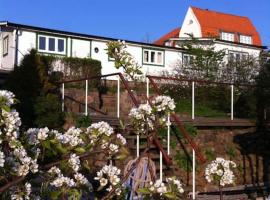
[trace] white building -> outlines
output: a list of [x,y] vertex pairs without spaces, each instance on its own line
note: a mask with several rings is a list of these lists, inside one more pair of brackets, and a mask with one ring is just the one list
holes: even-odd
[[[164,36],[153,44],[130,41],[126,41],[127,49],[135,58],[142,67],[144,72],[157,73],[175,66],[176,61],[178,63],[189,58],[184,49],[180,48],[183,41],[187,40],[186,33],[193,34],[193,36],[199,38],[202,42],[213,43],[217,49],[226,49],[229,55],[238,56],[251,55],[257,58],[262,50],[260,36],[248,18],[215,12],[191,7],[188,10],[181,29],[177,29]],[[114,68],[114,62],[108,58],[106,50],[106,43],[116,39],[91,35],[63,31],[6,22],[0,22],[0,72],[11,71],[16,64],[18,66],[24,55],[28,53],[30,49],[35,48],[39,53],[46,54],[52,54],[61,56],[76,57],[87,57],[100,60],[102,64],[102,74],[113,73],[119,71]]]
[[[189,40],[191,35],[198,40],[201,45],[209,46],[210,45],[214,47],[216,51],[217,50],[225,49],[227,55],[231,58],[233,57],[237,59],[245,58],[249,56],[258,57],[263,48],[259,34],[249,18],[241,16],[239,16],[202,9],[194,7],[189,7],[183,22],[181,28],[177,28],[173,30],[154,42],[154,44],[175,47],[181,47],[185,41]],[[183,54],[183,61],[188,60],[188,55]]]
[[[49,29],[6,22],[0,22],[1,31],[0,34],[0,71],[9,71],[13,69],[14,65],[18,65],[22,59],[24,55],[28,53],[32,48],[37,49],[38,52],[44,54],[49,54],[72,57],[81,57],[79,58],[88,57],[94,59],[100,60],[102,65],[102,74],[107,74],[117,72],[118,70],[114,68],[114,61],[108,57],[106,49],[107,48],[106,43],[116,39],[90,35],[69,32]],[[131,41],[126,41],[127,47],[127,51],[133,55],[138,63],[143,67],[143,71],[151,73],[158,72],[167,69],[174,64],[176,59],[181,59],[183,50],[179,48]]]

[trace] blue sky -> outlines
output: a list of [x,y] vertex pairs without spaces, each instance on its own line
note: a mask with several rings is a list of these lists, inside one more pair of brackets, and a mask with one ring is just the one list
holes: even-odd
[[184,18],[186,11],[190,5],[233,14],[248,16],[253,22],[260,34],[264,45],[270,46],[270,0],[75,0],[0,0],[0,20],[6,20],[18,23],[82,33],[139,41],[154,40],[176,27],[180,27]]

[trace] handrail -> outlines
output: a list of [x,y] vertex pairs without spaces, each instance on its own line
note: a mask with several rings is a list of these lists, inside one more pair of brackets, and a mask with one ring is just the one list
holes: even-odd
[[[70,80],[59,81],[58,83],[62,84],[67,83],[77,82],[89,80],[106,77],[113,76],[119,75],[117,76],[119,76],[121,80],[124,85],[124,86],[132,100],[133,104],[137,107],[139,107],[139,103],[134,95],[131,90],[127,82],[122,74],[122,73],[117,72],[119,73],[114,73],[102,75],[96,76],[92,76],[80,79]],[[154,136],[153,138],[153,142],[158,149],[159,149],[163,156],[164,160],[167,165],[171,165],[172,163],[172,161],[162,146],[158,139]]]
[[150,78],[162,80],[166,80],[179,81],[191,82],[195,82],[207,84],[228,85],[241,86],[252,87],[256,87],[256,85],[254,84],[240,84],[225,82],[221,82],[209,81],[198,79],[192,79],[182,78],[170,77],[156,76],[152,75],[148,75],[145,77]]
[[[102,114],[103,115],[109,115],[107,113],[93,107],[89,105],[87,105],[88,107],[89,108],[93,110],[98,113]],[[69,96],[65,95],[64,97],[76,103],[83,105],[85,105],[85,103],[83,103]]]
[[[161,144],[158,139],[154,136],[153,139],[153,141],[156,147],[160,150],[167,165],[171,165],[172,163],[172,161],[163,148]],[[128,92],[135,106],[138,107],[139,105],[138,101],[137,100],[129,87],[129,86],[123,75],[120,73],[119,72],[119,76],[125,87],[125,88]]]
[[100,75],[87,77],[79,79],[69,80],[64,80],[57,82],[61,84],[62,83],[70,83],[83,81],[87,80],[91,80],[94,79],[107,77],[111,76],[115,76],[120,74],[122,73],[112,73],[110,74]]
[[[191,139],[189,135],[185,129],[183,124],[178,116],[174,113],[172,113],[171,116],[172,117],[174,122],[176,123],[179,128],[181,132],[185,138],[189,143],[194,150],[198,156],[198,157],[201,162],[205,162],[205,159],[195,142]],[[152,76],[147,76],[155,91],[158,95],[161,95],[161,93],[157,85],[152,78]]]

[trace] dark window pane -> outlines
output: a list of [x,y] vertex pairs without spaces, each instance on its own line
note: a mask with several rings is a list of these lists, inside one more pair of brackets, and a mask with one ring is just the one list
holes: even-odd
[[149,62],[149,60],[148,51],[144,51],[144,62]]
[[55,39],[53,38],[49,38],[49,51],[55,51]]
[[42,50],[46,50],[46,38],[44,37],[39,37],[39,49]]
[[151,63],[154,63],[155,61],[155,52],[151,52]]
[[62,39],[58,39],[58,52],[64,52],[64,40]]

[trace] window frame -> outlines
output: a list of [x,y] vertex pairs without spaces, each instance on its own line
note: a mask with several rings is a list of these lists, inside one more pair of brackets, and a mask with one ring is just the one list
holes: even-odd
[[[67,37],[54,35],[48,34],[38,33],[36,37],[37,37],[36,42],[36,48],[38,52],[47,54],[51,54],[58,55],[67,56],[67,48],[68,50],[67,43]],[[58,42],[59,40],[63,40],[64,42],[64,47],[63,52],[58,51]],[[40,42],[40,37],[45,37],[45,50],[39,48]],[[54,51],[50,50],[49,49],[49,39],[54,39]]]
[[[196,58],[196,56],[189,53],[182,53],[182,66],[186,67],[190,65],[191,63],[192,65],[191,60],[197,59]],[[188,57],[189,61],[189,63],[185,64],[187,63],[184,63],[184,57]]]
[[7,34],[3,39],[3,57],[7,56],[9,51],[9,37]]
[[[164,67],[165,65],[165,51],[161,49],[147,48],[142,48],[142,64],[144,65],[148,65]],[[158,61],[158,54],[161,53],[161,63],[156,62]],[[145,61],[145,52],[148,52],[148,57],[147,61]],[[151,56],[153,52],[154,54],[154,62],[151,62]]]
[[233,51],[229,50],[228,53],[228,62],[232,61],[231,58],[231,54],[235,55],[234,56],[234,58],[233,62],[236,62],[236,59],[235,59],[237,54],[240,55],[240,61],[244,60],[243,59],[243,55],[245,55],[247,60],[248,58],[249,60],[249,53],[248,52],[238,51]]
[[[234,42],[236,41],[235,38],[236,40],[235,35],[233,32],[230,32],[222,31],[221,29],[220,34],[220,39],[225,41]],[[224,39],[222,36],[224,35],[222,34],[229,34],[233,36],[233,40]]]
[[[252,45],[253,43],[253,39],[251,35],[247,35],[239,34],[239,43]],[[250,43],[245,42],[241,41],[241,38],[244,38],[242,37],[246,38],[250,38]]]

